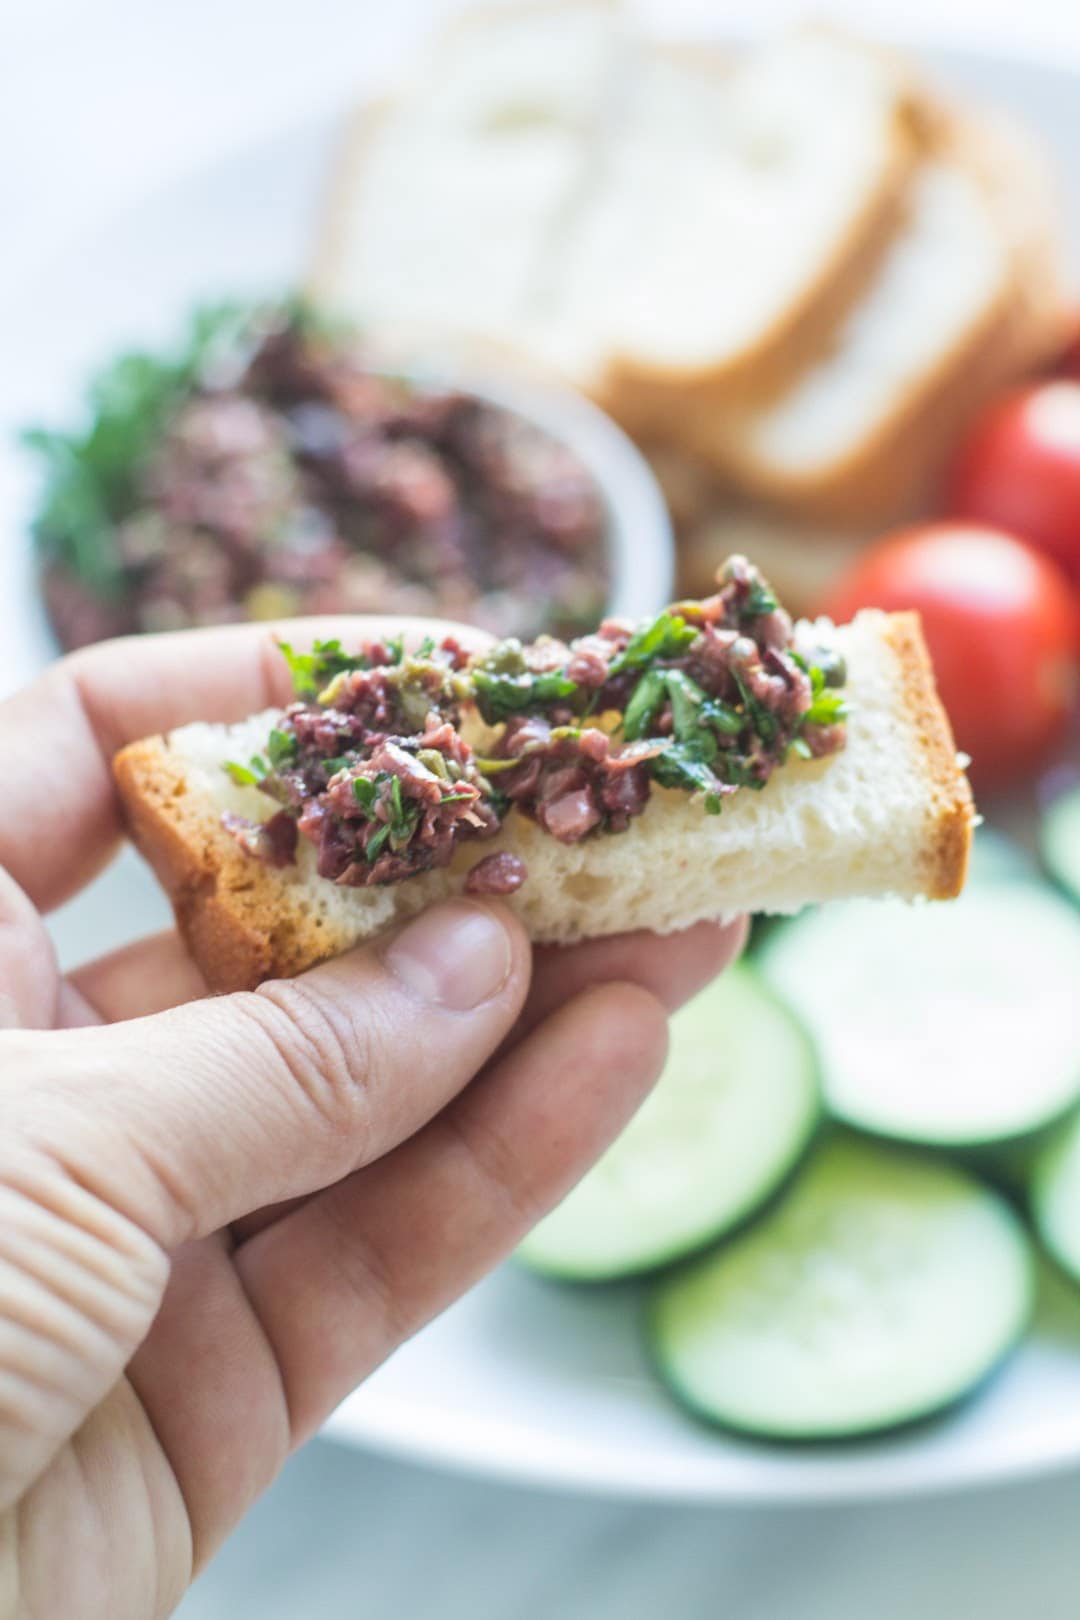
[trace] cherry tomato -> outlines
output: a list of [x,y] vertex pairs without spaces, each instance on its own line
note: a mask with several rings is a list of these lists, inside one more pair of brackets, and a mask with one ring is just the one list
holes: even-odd
[[[1003,397],[985,411],[962,443],[946,481],[945,504],[949,515],[991,524],[1023,538],[1057,560],[1080,584],[1080,381],[1063,378],[1026,387]],[[1080,354],[1076,376],[1080,379]]]
[[1077,319],[1073,334],[1059,358],[1055,369],[1062,375],[1080,381],[1080,319]]
[[840,623],[867,605],[892,610],[912,608],[920,613],[941,696],[950,717],[958,747],[973,756],[972,774],[978,788],[1002,786],[1041,764],[1064,730],[1077,687],[1077,599],[1057,565],[1012,536],[981,525],[944,522],[904,529],[875,542],[831,591],[821,609]]

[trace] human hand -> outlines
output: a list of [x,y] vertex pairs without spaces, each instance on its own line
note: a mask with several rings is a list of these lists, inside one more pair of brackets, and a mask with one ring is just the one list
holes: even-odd
[[[473,901],[448,902],[385,938],[294,980],[212,999],[174,932],[143,941],[61,979],[40,914],[83,887],[113,853],[121,831],[109,760],[126,741],[194,719],[231,720],[287,699],[287,677],[264,629],[239,628],[108,644],[69,657],[0,709],[0,1076],[0,1615],[137,1620],[170,1613],[200,1564],[334,1405],[400,1343],[498,1261],[587,1168],[639,1104],[664,1062],[664,1015],[736,955],[743,930],[703,925],[661,941],[639,934],[535,953],[507,908]],[[370,638],[375,627],[356,621],[294,630]]]

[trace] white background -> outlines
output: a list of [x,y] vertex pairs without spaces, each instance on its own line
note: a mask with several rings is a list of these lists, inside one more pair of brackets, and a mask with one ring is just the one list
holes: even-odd
[[[810,1511],[656,1509],[542,1495],[413,1469],[317,1444],[297,1459],[186,1601],[183,1620],[466,1620],[699,1620],[945,1620],[967,1612],[986,1620],[1075,1620],[1080,1613],[1080,1478],[904,1506]],[[0,217],[3,221],[0,290],[15,301],[35,271],[78,242],[80,227],[207,159],[343,100],[350,90],[386,73],[433,13],[448,7],[431,0],[0,0]],[[1080,58],[1080,0],[854,0],[831,11],[895,37],[977,40],[1006,50]],[[727,5],[657,0],[645,9],[668,26],[703,17],[755,26],[798,9],[779,0]]]

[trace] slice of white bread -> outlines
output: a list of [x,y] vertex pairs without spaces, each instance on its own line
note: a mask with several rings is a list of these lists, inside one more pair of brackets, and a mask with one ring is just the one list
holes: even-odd
[[816,632],[846,657],[851,708],[846,750],[816,761],[789,760],[759,793],[741,789],[718,816],[707,816],[697,799],[659,789],[626,831],[565,846],[513,810],[496,840],[463,846],[451,867],[382,888],[341,888],[314,873],[314,848],[302,838],[298,863],[278,871],[245,854],[220,823],[223,810],[263,819],[277,808],[264,794],[232,784],[221,765],[261,750],[274,717],[265,713],[234,727],[195,725],[128,746],[116,757],[115,775],[133,838],[172,896],[180,928],[211,989],[229,990],[297,972],[370,936],[434,900],[461,892],[467,871],[483,855],[508,847],[527,862],[528,879],[510,900],[535,940],[563,943],[640,927],[665,932],[744,911],[787,912],[834,897],[885,894],[946,899],[960,891],[964,878],[974,816],[971,797],[936,690],[916,615],[868,611],[840,630],[822,621]]
[[516,334],[565,210],[576,192],[606,99],[619,25],[618,0],[535,0],[527,5],[478,7],[444,28],[398,93],[360,108],[351,125],[331,185],[310,282],[314,295],[356,317],[387,343],[439,342],[455,335],[500,345]]
[[617,373],[624,404],[631,385],[708,383],[738,392],[775,385],[859,294],[892,232],[914,154],[909,73],[899,58],[825,29],[798,30],[743,55],[725,72],[714,49],[662,48],[634,39],[618,5],[596,0],[536,0],[532,4],[471,13],[441,37],[400,93],[358,114],[337,166],[309,284],[316,295],[358,317],[393,348],[498,353],[569,381],[605,402]]
[[724,76],[707,56],[640,49],[629,103],[609,139],[605,178],[568,248],[565,296],[580,325],[600,334],[616,386],[637,382],[710,387],[725,393],[760,392],[776,384],[857,296],[897,223],[898,206],[914,157],[911,78],[903,60],[829,28],[801,28],[739,55]]
[[993,388],[1044,361],[1062,340],[1067,312],[1050,190],[1041,156],[1026,138],[1002,123],[940,118],[935,150],[912,182],[908,218],[867,291],[821,354],[778,398],[763,404],[734,406],[722,399],[690,406],[679,419],[679,438],[722,469],[741,490],[813,517],[849,524],[886,522],[928,495],[959,432]]

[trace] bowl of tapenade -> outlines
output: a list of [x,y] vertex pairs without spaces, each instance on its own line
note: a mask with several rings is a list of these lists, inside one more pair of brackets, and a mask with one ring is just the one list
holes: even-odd
[[185,344],[175,356],[123,355],[90,387],[90,424],[77,434],[31,429],[24,441],[45,460],[45,481],[33,531],[42,591],[56,636],[67,649],[110,636],[236,621],[343,612],[434,615],[472,623],[498,636],[573,635],[605,612],[634,616],[651,611],[671,593],[672,543],[664,501],[643,459],[613,423],[581,398],[515,377],[461,379],[417,366],[391,368],[361,333],[294,300],[268,307],[203,309],[194,315]]

